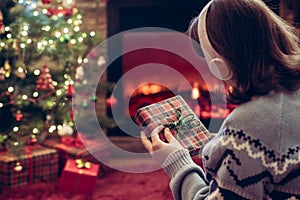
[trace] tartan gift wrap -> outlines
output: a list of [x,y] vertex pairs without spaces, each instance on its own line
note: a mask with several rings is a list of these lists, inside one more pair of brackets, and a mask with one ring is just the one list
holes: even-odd
[[65,192],[77,194],[81,194],[92,195],[93,191],[94,191],[97,180],[97,177],[99,169],[99,165],[97,164],[91,163],[78,159],[74,160],[72,159],[68,159],[65,166],[59,181],[59,192]]
[[[135,120],[139,126],[143,128],[147,136],[150,137],[151,133],[157,126],[162,125],[169,128],[172,133],[181,144],[184,148],[188,149],[191,155],[193,156],[199,153],[204,145],[211,139],[214,135],[210,133],[180,95],[175,96],[154,104],[149,105],[141,108],[137,110],[137,114]],[[163,140],[165,140],[162,132],[159,137]]]
[[7,152],[0,152],[0,189],[17,188],[26,185],[39,182],[43,182],[55,180],[58,176],[58,155],[56,150],[43,147],[39,145],[35,145],[33,146],[26,146],[24,147],[26,151],[22,154],[18,156],[9,155]]

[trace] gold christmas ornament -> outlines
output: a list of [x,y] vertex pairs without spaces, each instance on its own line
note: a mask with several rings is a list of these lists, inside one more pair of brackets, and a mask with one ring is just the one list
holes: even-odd
[[15,76],[16,76],[22,79],[26,78],[27,71],[25,67],[25,64],[23,62],[19,62],[16,64],[16,68],[14,72]]
[[10,65],[8,60],[6,60],[3,67],[5,71],[5,77],[8,78],[10,77],[12,68],[11,69],[11,65]]
[[17,162],[13,169],[15,172],[21,172],[23,168],[21,164],[19,163],[21,162]]

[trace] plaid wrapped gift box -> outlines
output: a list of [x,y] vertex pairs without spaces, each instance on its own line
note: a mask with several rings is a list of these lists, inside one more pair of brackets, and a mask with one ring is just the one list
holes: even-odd
[[[11,188],[16,188],[33,183],[41,182],[45,182],[55,180],[58,176],[58,155],[56,150],[43,147],[39,145],[35,145],[33,146],[26,146],[25,148],[26,150],[24,154],[18,156],[14,156],[10,155],[6,152],[0,152],[0,186],[1,190]],[[15,167],[19,164],[18,168]]]
[[[199,119],[190,108],[181,96],[178,95],[162,101],[157,103],[146,106],[137,110],[137,114],[134,121],[144,129],[147,136],[150,137],[151,133],[156,127],[160,125],[164,125],[172,130],[173,134],[183,147],[189,150],[190,154],[193,156],[199,153],[204,145],[211,139],[214,135],[209,132]],[[164,140],[163,134],[160,132],[160,138]]]

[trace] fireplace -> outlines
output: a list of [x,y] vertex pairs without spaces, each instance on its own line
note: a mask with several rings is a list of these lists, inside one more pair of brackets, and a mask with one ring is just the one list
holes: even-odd
[[[180,0],[174,0],[170,1],[164,0],[109,0],[107,6],[107,21],[108,28],[107,32],[109,37],[131,29],[147,27],[159,27],[169,29],[180,32],[185,32],[192,18],[196,16],[208,1],[208,0],[195,1],[193,0],[184,1]],[[135,51],[124,54],[120,53],[121,56],[112,62],[108,68],[108,80],[112,82],[118,82],[126,72],[135,67],[149,62],[154,63],[163,63],[177,70],[182,74],[193,84],[202,88],[204,87],[201,80],[201,75],[194,72],[189,71],[189,66],[184,60],[173,56],[169,53],[153,49],[144,49],[141,51]],[[153,83],[149,82],[141,85],[138,88],[130,87],[138,83],[133,83],[134,78],[129,78],[122,80],[121,87],[118,92],[119,95],[116,109],[124,111],[121,121],[125,124],[133,118],[137,108],[156,102],[175,95],[173,86],[166,87],[163,85],[155,83],[155,78],[152,74],[153,79]],[[120,51],[124,51],[124,49],[139,37],[139,33],[125,34],[126,41],[120,41]],[[118,128],[108,130],[108,135],[128,135]],[[168,33],[142,33],[149,34],[149,40],[157,37],[168,37]],[[181,95],[187,99],[191,98],[191,91],[182,90]],[[116,49],[111,49],[108,42],[108,58],[112,57],[111,54],[115,53]],[[125,101],[129,101],[129,109],[124,104]],[[136,133],[129,133],[134,135],[139,134],[139,130],[136,130]],[[112,115],[110,109],[108,109],[108,115]],[[203,91],[202,98],[206,95]]]
[[[168,33],[126,33],[119,42],[120,48],[116,49],[112,48],[108,42],[108,59],[118,50],[121,56],[111,62],[108,68],[108,81],[117,82],[129,71],[138,66],[150,63],[162,63],[176,70],[186,78],[190,82],[191,88],[188,90],[180,88],[181,82],[173,82],[179,85],[176,91],[180,93],[207,127],[214,118],[214,126],[208,127],[211,132],[217,132],[225,117],[234,109],[235,105],[217,106],[224,104],[223,99],[216,93],[210,90],[215,84],[213,79],[209,80],[209,84],[203,80],[203,73],[199,74],[191,70],[188,63],[183,59],[175,57],[168,52],[151,48],[129,52],[125,51],[127,47],[138,40],[141,35],[145,34],[149,34],[148,40],[150,40],[156,37],[164,37],[168,38]],[[131,29],[146,27],[160,27],[174,30],[180,32],[185,32],[192,18],[196,16],[209,0],[187,0],[189,1],[176,0],[109,0],[107,6],[107,29],[108,37],[110,37]],[[149,71],[149,76],[153,77],[153,82],[149,81],[144,84],[139,84],[137,88],[134,81],[140,77],[130,77],[122,81],[121,86],[118,90],[118,103],[115,108],[123,113],[119,117],[122,124],[130,124],[138,108],[151,104],[175,95],[173,85],[167,87],[163,84],[157,84],[156,76]],[[118,128],[108,130],[108,135],[118,135],[124,136],[128,134]],[[276,8],[277,0],[267,1],[277,12]],[[139,135],[139,129],[135,129],[130,135]],[[205,62],[198,64],[205,70],[206,66]],[[108,115],[112,115],[111,110],[108,108]],[[123,102],[129,102],[129,108],[125,105],[128,105]],[[150,66],[154,68],[160,66]]]

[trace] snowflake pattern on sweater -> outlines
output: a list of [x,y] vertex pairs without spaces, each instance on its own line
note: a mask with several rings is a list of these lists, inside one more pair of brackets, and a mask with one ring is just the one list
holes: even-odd
[[[204,161],[207,172],[207,177],[210,177],[216,181],[217,187],[217,191],[211,191],[213,196],[217,196],[221,194],[225,199],[238,195],[242,198],[257,199],[300,199],[299,189],[295,188],[292,187],[299,187],[300,175],[300,147],[299,145],[288,148],[286,152],[281,155],[277,155],[276,150],[270,149],[264,145],[263,145],[261,141],[248,135],[241,130],[237,131],[227,128],[224,132],[214,139],[211,145],[218,147],[222,151],[221,155],[216,153],[216,148],[212,155],[204,154]],[[210,162],[210,157],[214,157],[215,160],[217,154],[218,156],[219,161],[212,164]],[[248,163],[249,170],[245,167],[243,163]],[[287,192],[286,185],[291,185],[290,189]],[[244,173],[241,174],[239,168],[243,169]],[[227,182],[231,179],[231,183]],[[232,188],[233,184],[235,188]]]

